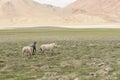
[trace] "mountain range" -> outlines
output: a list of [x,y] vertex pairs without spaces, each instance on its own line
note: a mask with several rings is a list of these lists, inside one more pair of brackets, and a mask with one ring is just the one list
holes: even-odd
[[119,25],[120,23],[120,1],[118,0],[78,0],[64,8],[55,7],[51,5],[41,4],[36,2],[32,0],[0,0],[0,28],[11,27],[31,27],[48,26],[72,26],[89,25]]

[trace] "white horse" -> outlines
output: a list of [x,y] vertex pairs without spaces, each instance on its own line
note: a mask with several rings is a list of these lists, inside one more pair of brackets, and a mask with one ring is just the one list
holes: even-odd
[[22,48],[22,56],[31,56],[33,52],[33,48],[29,46],[26,46]]
[[51,55],[53,53],[53,49],[57,47],[58,45],[55,43],[52,43],[48,44],[44,44],[40,46],[40,49],[42,52],[43,55],[45,51],[49,51],[52,52]]

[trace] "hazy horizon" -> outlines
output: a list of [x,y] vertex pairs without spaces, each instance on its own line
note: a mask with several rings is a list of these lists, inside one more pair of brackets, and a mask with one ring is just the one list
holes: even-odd
[[58,0],[60,1],[56,0],[32,0],[42,4],[47,4],[52,5],[57,7],[61,7],[62,8],[67,6],[72,3],[76,1],[77,0]]

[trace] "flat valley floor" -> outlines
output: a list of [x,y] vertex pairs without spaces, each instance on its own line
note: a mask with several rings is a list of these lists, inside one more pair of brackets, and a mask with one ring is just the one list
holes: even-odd
[[[120,80],[120,29],[61,29],[56,29],[58,28],[52,29],[36,29],[32,28],[34,29],[18,29],[4,30],[0,30],[0,80]],[[36,54],[31,57],[22,57],[21,54],[22,47],[29,45],[34,42],[35,40],[37,43],[36,48],[37,46],[37,50]],[[54,53],[52,56],[49,51],[46,51],[46,55],[41,55],[41,51],[39,49],[40,45],[48,43],[52,43],[54,42],[61,46],[59,47],[54,49]]]

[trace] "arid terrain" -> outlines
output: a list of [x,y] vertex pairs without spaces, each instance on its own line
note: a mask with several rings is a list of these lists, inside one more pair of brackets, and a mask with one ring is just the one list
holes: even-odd
[[[78,0],[64,8],[56,7],[51,5],[43,4],[38,3],[32,0],[0,0],[0,58],[0,80],[120,80],[120,0]],[[27,46],[27,51],[32,53],[31,45],[34,41],[37,42],[36,47],[36,51],[35,55],[27,56],[22,56],[23,47]],[[55,43],[59,46],[49,47],[44,47],[46,55],[44,55],[40,46],[44,44],[48,44],[50,43]],[[48,51],[45,49],[49,48],[52,50]],[[24,53],[29,54],[31,53]]]
[[80,27],[84,27],[80,25],[113,25],[114,28],[114,25],[119,25],[120,21],[120,1],[118,0],[92,0],[94,1],[88,0],[77,0],[76,2],[72,3],[66,7],[64,8],[55,7],[51,5],[40,4],[31,0],[0,0],[0,28],[4,28],[19,27],[32,27],[49,26],[73,26],[74,29],[74,26]]

